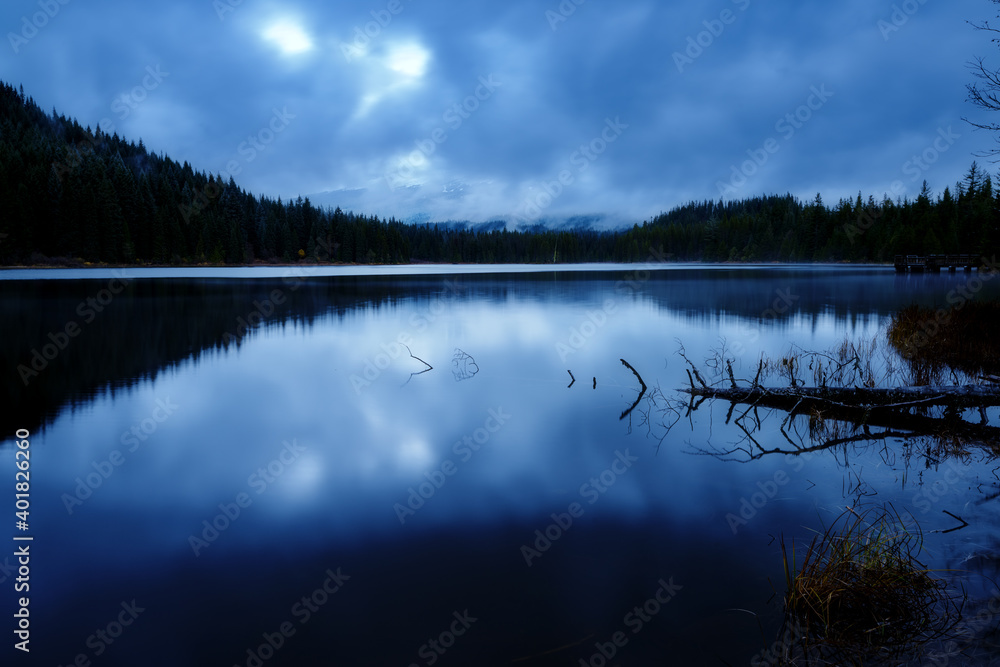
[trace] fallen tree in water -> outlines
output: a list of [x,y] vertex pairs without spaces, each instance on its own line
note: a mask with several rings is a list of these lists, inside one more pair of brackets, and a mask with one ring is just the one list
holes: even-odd
[[[690,415],[707,401],[724,401],[730,403],[725,422],[741,428],[749,445],[714,453],[731,454],[741,450],[753,458],[768,453],[802,453],[852,442],[931,437],[949,449],[959,449],[967,445],[983,446],[993,454],[1000,454],[1000,427],[990,424],[990,410],[1000,407],[1000,385],[990,382],[973,384],[969,375],[953,372],[954,380],[966,380],[950,385],[912,386],[908,366],[889,347],[876,340],[856,342],[846,341],[836,349],[828,352],[793,350],[777,360],[761,356],[753,379],[736,379],[730,357],[724,347],[705,362],[710,383],[680,347],[679,354],[688,365],[689,387],[678,390],[690,396],[684,404],[677,402],[659,411]],[[792,447],[765,448],[754,437],[762,428],[761,410],[786,413],[777,430]],[[807,419],[808,432],[805,438],[795,427]],[[808,386],[802,376],[810,371],[813,383]],[[775,379],[788,386],[775,386]]]
[[[692,363],[681,346],[679,354],[687,365],[688,385],[670,397],[654,388],[644,422],[656,436],[669,431],[683,418],[694,426],[693,412],[711,409],[710,429],[720,406],[725,411],[725,423],[743,433],[721,447],[712,443],[712,431],[693,451],[727,461],[745,462],[783,455],[786,463],[802,464],[816,451],[845,470],[842,493],[856,497],[849,510],[805,542],[780,540],[785,576],[783,641],[771,655],[773,664],[912,664],[940,646],[952,647],[966,636],[959,627],[966,598],[917,560],[922,548],[920,527],[909,512],[900,515],[889,504],[866,511],[864,501],[880,492],[863,477],[863,470],[873,459],[900,473],[893,481],[907,485],[909,469],[920,467],[917,485],[923,485],[923,471],[953,458],[953,472],[959,465],[990,464],[1000,456],[1000,383],[982,374],[988,365],[935,366],[927,373],[930,343],[919,351],[926,356],[916,364],[882,333],[868,340],[847,341],[829,352],[804,351],[794,346],[777,357],[762,356],[751,367],[750,377],[739,378],[733,367],[738,358],[723,347],[699,364]],[[987,492],[977,505],[995,498],[996,483],[969,472],[969,488]],[[932,532],[951,533],[971,526],[963,517],[942,508],[941,512],[951,518]],[[733,533],[750,518],[741,505],[740,514],[726,516]],[[743,499],[755,514],[759,506]]]
[[807,410],[811,408],[829,408],[859,411],[864,414],[903,410],[917,407],[944,406],[962,409],[1000,406],[1000,387],[979,385],[881,388],[855,387],[797,387],[793,388],[752,386],[748,387],[694,387],[681,390],[696,397],[719,398],[739,403],[757,403],[762,405],[790,410]]
[[[730,422],[736,405],[783,410],[788,414],[780,429],[782,433],[789,419],[799,415],[809,416],[812,429],[831,420],[848,423],[855,427],[855,434],[829,439],[822,443],[826,447],[857,440],[870,440],[891,437],[937,436],[968,442],[987,443],[1000,447],[1000,427],[989,425],[986,408],[1000,406],[1000,388],[968,385],[952,387],[916,387],[882,388],[848,387],[839,388],[821,387],[771,388],[761,386],[720,388],[694,387],[682,390],[702,400],[691,404],[691,410],[697,409],[704,399],[719,399],[729,401],[731,405],[726,422]],[[979,410],[980,422],[974,423],[963,419],[959,413],[970,408]],[[944,407],[944,415],[930,416],[928,408]],[[878,433],[872,433],[871,427],[889,429]]]

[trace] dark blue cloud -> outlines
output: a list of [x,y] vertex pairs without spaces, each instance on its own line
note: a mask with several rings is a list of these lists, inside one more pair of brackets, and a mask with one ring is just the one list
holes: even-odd
[[[979,55],[1000,57],[989,40],[966,23],[991,17],[992,5],[982,0],[779,4],[750,0],[715,0],[677,5],[636,0],[455,5],[431,0],[386,0],[335,3],[234,0],[130,3],[113,0],[17,0],[0,8],[0,23],[7,34],[0,78],[22,85],[38,102],[94,126],[100,124],[201,169],[230,176],[252,191],[286,197],[334,190],[321,200],[384,214],[480,219],[515,216],[608,213],[638,220],[691,199],[788,191],[808,199],[819,191],[829,203],[858,193],[915,196],[924,177],[937,192],[959,179],[975,153],[991,146],[993,137],[972,131],[960,118],[977,114],[964,100],[968,61]],[[606,142],[609,124],[620,129]]]

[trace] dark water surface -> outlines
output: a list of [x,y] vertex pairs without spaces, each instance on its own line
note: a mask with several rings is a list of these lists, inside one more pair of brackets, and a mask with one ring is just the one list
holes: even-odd
[[[30,535],[31,664],[70,665],[81,655],[95,665],[748,665],[777,635],[784,589],[778,535],[807,539],[862,494],[912,512],[927,533],[925,559],[931,566],[957,568],[970,592],[988,597],[997,568],[997,464],[972,457],[965,464],[929,465],[892,440],[852,451],[736,462],[697,453],[740,441],[723,405],[701,409],[666,433],[648,398],[672,398],[688,381],[678,342],[698,364],[724,339],[737,358],[737,375],[751,376],[760,352],[827,348],[844,339],[876,336],[892,312],[912,302],[943,305],[957,288],[996,298],[1000,285],[972,283],[976,275],[898,276],[884,268],[683,266],[646,272],[629,266],[549,271],[455,267],[399,270],[274,270],[9,272],[0,275],[4,404],[1,485],[12,537]],[[14,529],[15,430],[30,430],[30,529]],[[14,548],[0,556],[6,658],[14,659]],[[621,418],[639,395],[639,380],[619,360],[627,359],[651,389],[632,413]],[[942,510],[961,515],[971,527],[943,535],[955,523]],[[774,420],[762,443],[781,439]]]

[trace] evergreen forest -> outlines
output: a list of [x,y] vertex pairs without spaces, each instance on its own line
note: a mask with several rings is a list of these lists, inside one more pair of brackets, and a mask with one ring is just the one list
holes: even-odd
[[992,254],[999,242],[1000,187],[974,162],[961,180],[935,195],[925,181],[916,199],[863,196],[827,204],[819,193],[808,203],[790,195],[761,195],[739,200],[691,202],[619,231],[532,228],[509,231],[503,221],[476,225],[407,224],[398,220],[320,208],[301,198],[285,201],[249,193],[237,184],[149,151],[143,144],[87,127],[54,111],[47,114],[21,89],[0,82],[0,265],[160,265],[290,263],[396,264],[414,262],[461,263],[537,263],[670,261],[795,262],[891,262],[895,254],[964,253]]

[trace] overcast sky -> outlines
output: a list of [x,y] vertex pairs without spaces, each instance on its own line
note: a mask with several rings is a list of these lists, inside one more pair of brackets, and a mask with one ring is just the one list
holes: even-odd
[[997,7],[986,0],[847,0],[840,2],[729,0],[674,2],[570,0],[458,3],[435,0],[374,0],[363,2],[232,0],[3,0],[0,18],[6,37],[0,56],[0,79],[19,85],[42,106],[120,134],[204,171],[233,177],[252,192],[284,197],[351,189],[322,200],[381,215],[427,214],[432,219],[537,219],[542,216],[601,213],[644,219],[687,201],[790,192],[807,200],[820,191],[828,204],[857,193],[915,197],[924,178],[937,193],[963,176],[977,152],[993,146],[994,138],[965,124],[961,117],[985,118],[965,101],[970,59],[984,55],[1000,68],[1000,50],[967,22],[994,18]]

